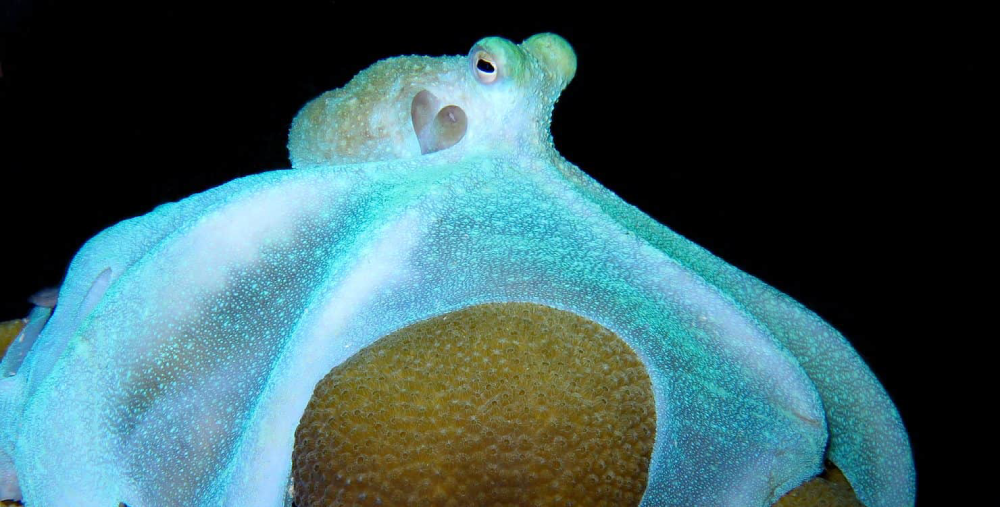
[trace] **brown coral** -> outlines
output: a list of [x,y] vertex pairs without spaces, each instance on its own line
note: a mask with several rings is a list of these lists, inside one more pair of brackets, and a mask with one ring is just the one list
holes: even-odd
[[784,495],[773,507],[863,507],[862,503],[858,500],[851,486],[841,471],[829,461],[823,474],[806,482]]
[[26,319],[17,319],[13,320],[0,322],[0,358],[2,358],[6,350],[10,345],[26,324]]
[[645,489],[656,424],[651,382],[644,366],[634,352],[614,333],[573,313],[526,302],[474,306],[414,324],[377,341],[331,371],[317,386],[297,431],[293,462],[295,501],[299,507],[339,505],[506,506],[548,505],[637,506]]

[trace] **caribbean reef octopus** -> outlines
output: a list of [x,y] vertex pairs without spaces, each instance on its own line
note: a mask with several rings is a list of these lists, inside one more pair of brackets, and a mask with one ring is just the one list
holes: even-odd
[[[288,142],[293,169],[247,176],[114,225],[85,243],[69,266],[54,309],[38,306],[0,364],[0,498],[21,499],[31,507],[212,505],[273,507],[290,504],[296,430],[317,384],[331,371],[380,339],[417,323],[504,302],[556,310],[568,329],[589,329],[599,337],[618,336],[645,369],[655,410],[655,431],[640,506],[768,505],[821,470],[827,458],[842,470],[862,501],[870,507],[914,504],[915,474],[907,434],[888,394],[843,336],[796,301],[702,249],[618,198],[556,152],[548,127],[555,102],[576,73],[576,57],[568,42],[554,34],[538,34],[518,44],[496,37],[481,39],[466,56],[389,58],[373,65],[344,86],[309,102],[294,120]],[[376,499],[362,494],[350,502],[375,505]],[[608,350],[624,350],[608,337]]]

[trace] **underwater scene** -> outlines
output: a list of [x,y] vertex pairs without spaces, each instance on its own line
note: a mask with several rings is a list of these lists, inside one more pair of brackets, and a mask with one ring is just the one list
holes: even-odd
[[[674,136],[664,109],[650,109],[649,124],[635,123],[636,114],[673,99],[653,50],[645,66],[587,68],[591,39],[540,21],[503,32],[475,30],[407,45],[406,36],[369,44],[361,28],[331,54],[354,56],[323,61],[312,50],[279,64],[258,51],[261,74],[270,66],[333,66],[337,71],[298,85],[294,110],[254,88],[240,94],[240,111],[219,98],[236,85],[213,81],[212,69],[178,69],[165,55],[186,43],[170,41],[159,65],[168,84],[195,79],[205,95],[186,108],[218,101],[218,110],[190,120],[206,137],[184,134],[185,122],[139,124],[108,140],[135,169],[135,176],[66,176],[88,200],[53,204],[66,229],[47,217],[37,223],[66,248],[40,243],[21,265],[24,277],[0,319],[0,505],[55,506],[640,506],[907,506],[917,502],[915,457],[892,384],[880,382],[881,351],[825,320],[827,305],[851,307],[847,293],[798,300],[793,294],[813,276],[835,277],[853,268],[828,262],[855,247],[817,241],[830,257],[809,261],[771,238],[809,236],[809,221],[785,207],[846,192],[848,183],[763,190],[751,164],[709,192],[740,204],[725,212],[684,188],[715,177],[670,172],[671,143],[690,144],[684,164],[705,154],[705,164],[763,155],[752,144],[719,146],[703,133],[712,120]],[[183,186],[152,171],[213,137],[226,138],[213,116],[248,123],[256,109],[286,137],[259,133],[246,147],[178,170]],[[138,116],[167,114],[170,85],[145,92],[130,85],[122,106],[87,105],[105,96],[74,97],[65,108],[113,107]],[[597,91],[600,100],[580,103],[571,94],[597,72],[637,81],[630,94]],[[75,229],[72,208],[92,201],[103,219]],[[729,224],[713,234],[688,233],[684,215]],[[2,60],[6,90],[18,91],[18,62]],[[61,13],[51,26],[68,27],[72,14],[32,6],[34,20]],[[153,71],[140,65],[114,69],[117,82]],[[738,249],[759,247],[770,261],[745,261]],[[252,81],[255,56],[233,56],[246,72],[241,77]],[[582,139],[560,139],[571,125],[588,132]],[[751,228],[764,215],[773,216],[771,232]],[[273,23],[307,22],[284,10]],[[681,106],[677,117],[698,116],[699,105]],[[170,13],[150,26],[172,31]],[[77,157],[71,149],[55,150],[55,160]],[[133,189],[149,188],[153,207]]]

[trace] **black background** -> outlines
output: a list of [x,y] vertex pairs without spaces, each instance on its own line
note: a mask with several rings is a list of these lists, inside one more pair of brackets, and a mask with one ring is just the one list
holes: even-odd
[[4,240],[0,320],[23,316],[29,308],[25,298],[40,288],[58,285],[72,255],[86,239],[118,221],[244,175],[288,166],[285,138],[292,117],[307,100],[344,82],[377,59],[404,54],[464,54],[481,36],[502,35],[515,41],[548,30],[564,36],[578,52],[578,73],[557,104],[552,128],[557,147],[567,158],[631,204],[733,264],[796,298],[843,332],[875,372],[898,405],[910,433],[917,462],[921,504],[933,505],[946,463],[936,452],[947,445],[934,417],[942,400],[942,364],[951,361],[937,344],[962,338],[956,327],[943,334],[938,321],[964,320],[948,308],[964,295],[948,285],[977,263],[967,234],[976,215],[987,213],[980,170],[971,151],[986,135],[974,127],[983,86],[978,54],[982,34],[967,17],[943,12],[839,7],[630,7],[500,3],[427,3],[277,2],[268,6],[157,2],[126,4],[13,0],[4,4],[0,53],[0,218]]

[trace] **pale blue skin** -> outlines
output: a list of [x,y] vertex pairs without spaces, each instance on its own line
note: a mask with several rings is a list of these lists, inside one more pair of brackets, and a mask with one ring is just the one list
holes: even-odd
[[[175,505],[280,506],[286,502],[294,430],[317,380],[360,348],[408,324],[466,306],[489,301],[530,301],[572,311],[612,329],[635,349],[650,370],[657,410],[657,433],[644,505],[767,505],[821,470],[824,454],[842,469],[866,506],[913,505],[915,475],[907,436],[894,406],[872,373],[839,333],[792,299],[722,261],[624,202],[557,154],[547,129],[554,101],[575,73],[575,56],[563,39],[545,33],[518,46],[499,38],[483,39],[467,57],[386,59],[344,88],[347,98],[375,86],[378,99],[357,106],[381,135],[348,147],[336,146],[337,133],[360,125],[334,125],[314,139],[315,127],[297,118],[290,144],[294,169],[242,178],[111,227],[86,243],[72,262],[50,321],[45,308],[32,313],[34,327],[45,326],[36,340],[15,345],[0,364],[0,411],[9,421],[0,427],[0,496],[22,496],[29,506],[164,506]],[[426,155],[410,121],[410,98],[421,89],[465,111],[468,129],[457,143]],[[498,79],[484,85],[474,66],[481,49],[495,61]],[[332,101],[331,112],[354,106]]]

